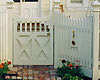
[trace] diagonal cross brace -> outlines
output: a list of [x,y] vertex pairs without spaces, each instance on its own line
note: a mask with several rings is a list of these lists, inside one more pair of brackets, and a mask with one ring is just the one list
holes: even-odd
[[[19,44],[20,44],[22,48],[19,54],[18,53],[18,57],[20,57],[20,54],[25,51],[29,58],[32,57],[30,55],[31,53],[27,48],[29,44],[32,39],[30,38],[29,38],[27,43],[26,44],[26,45],[21,43],[21,40],[18,38],[17,40]],[[29,53],[30,53],[30,54],[29,55]]]
[[[44,45],[41,45],[38,40],[37,37],[35,40],[39,46],[40,48],[40,52],[39,52],[40,54],[43,50],[45,56],[47,57],[45,58],[48,58],[46,54],[45,48],[44,50],[46,44],[47,44],[50,39],[47,40]],[[39,55],[39,54],[38,53],[38,55]]]

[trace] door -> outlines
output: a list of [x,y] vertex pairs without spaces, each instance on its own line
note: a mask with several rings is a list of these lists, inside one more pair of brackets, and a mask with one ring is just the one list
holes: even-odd
[[14,40],[14,65],[53,65],[53,30],[52,25],[51,27],[47,21],[43,22],[33,21],[28,21],[24,19],[16,19],[14,22],[14,38],[13,36]]
[[35,18],[40,17],[41,13],[40,14],[41,9],[40,5],[40,1],[36,2],[22,2],[21,5],[21,16],[27,18]]

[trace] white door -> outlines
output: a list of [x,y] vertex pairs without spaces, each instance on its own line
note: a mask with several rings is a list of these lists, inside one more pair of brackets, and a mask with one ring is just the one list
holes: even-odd
[[21,15],[22,17],[31,18],[35,18],[40,17],[41,13],[40,12],[41,8],[40,7],[40,2],[22,2],[21,5]]
[[14,23],[14,65],[53,65],[53,30],[52,26],[51,26],[46,23],[38,22],[26,21],[16,20]]

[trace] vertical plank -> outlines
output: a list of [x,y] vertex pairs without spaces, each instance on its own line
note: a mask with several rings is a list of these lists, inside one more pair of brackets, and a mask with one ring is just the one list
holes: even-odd
[[8,58],[8,53],[9,55],[8,50],[8,25],[7,27],[8,22],[8,18],[7,11],[5,13],[5,18],[6,30],[6,61]]
[[2,28],[3,32],[3,36],[2,34],[3,42],[3,61],[5,58],[5,25],[4,20],[5,22],[4,17],[4,11],[2,14],[2,24],[3,30]]
[[6,59],[6,43],[7,45],[6,40],[6,20],[5,11],[3,17],[4,15],[3,19],[4,17],[4,32],[5,30],[4,36],[5,34],[4,39],[4,59]]
[[46,24],[44,22],[44,28],[45,30],[44,31],[46,32]]
[[25,22],[25,32],[27,32],[27,22],[25,20],[24,24]]
[[80,56],[79,54],[80,61],[80,65],[84,65],[82,64],[83,60],[82,49],[83,51],[82,46],[82,36],[83,38],[82,32],[83,22],[83,18],[80,18],[79,21],[80,25],[78,26],[80,27],[79,30],[80,34],[79,35],[79,39],[80,45],[79,50]]
[[42,30],[41,25],[41,21],[40,23],[40,32],[42,32],[42,31],[41,28]]
[[22,32],[22,22],[20,22],[20,32]]
[[30,22],[30,32],[32,32],[32,22]]
[[37,32],[37,22],[36,21],[34,22],[35,26],[35,32]]
[[0,41],[1,40],[0,42],[1,46],[0,44],[1,52],[0,50],[1,54],[1,60],[3,60],[3,56],[2,47],[2,42],[3,44],[2,39],[2,13],[0,11],[0,39],[1,37]]

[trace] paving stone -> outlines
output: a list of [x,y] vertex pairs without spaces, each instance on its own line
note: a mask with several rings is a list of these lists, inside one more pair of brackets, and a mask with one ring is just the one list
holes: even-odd
[[45,80],[45,77],[40,77],[39,79],[41,80]]
[[51,80],[56,80],[56,78],[55,77],[51,77]]
[[50,77],[50,74],[46,74],[45,77]]
[[34,78],[34,80],[41,80],[38,78]]
[[13,79],[14,79],[18,78],[15,76],[10,77]]
[[50,80],[50,77],[45,77],[45,80]]
[[[20,66],[21,67],[18,71],[18,77],[17,77],[17,80],[18,78],[23,80],[56,80],[55,77],[56,76],[56,71],[53,66]],[[10,72],[10,73],[13,73],[13,72]],[[15,77],[12,77],[14,79]],[[18,66],[19,67],[19,66]],[[18,68],[17,69],[18,69]],[[22,68],[22,69],[21,68]]]
[[57,80],[61,80],[61,77],[57,77]]
[[10,77],[11,76],[6,76],[6,79],[9,79]]
[[34,75],[35,74],[37,73],[38,75],[39,71],[33,71]]
[[16,74],[16,71],[9,71],[6,73],[11,74]]
[[45,71],[40,71],[39,74],[45,74]]
[[27,79],[27,77],[25,76],[22,78]]
[[22,76],[24,74],[21,72],[16,73],[19,75],[17,76]]
[[33,79],[33,77],[31,76],[29,76],[28,79]]
[[46,71],[44,72],[48,74],[49,72],[50,71]]
[[47,80],[52,80],[50,78],[46,78],[48,79],[44,79]]
[[17,77],[17,79],[22,79],[22,77]]

